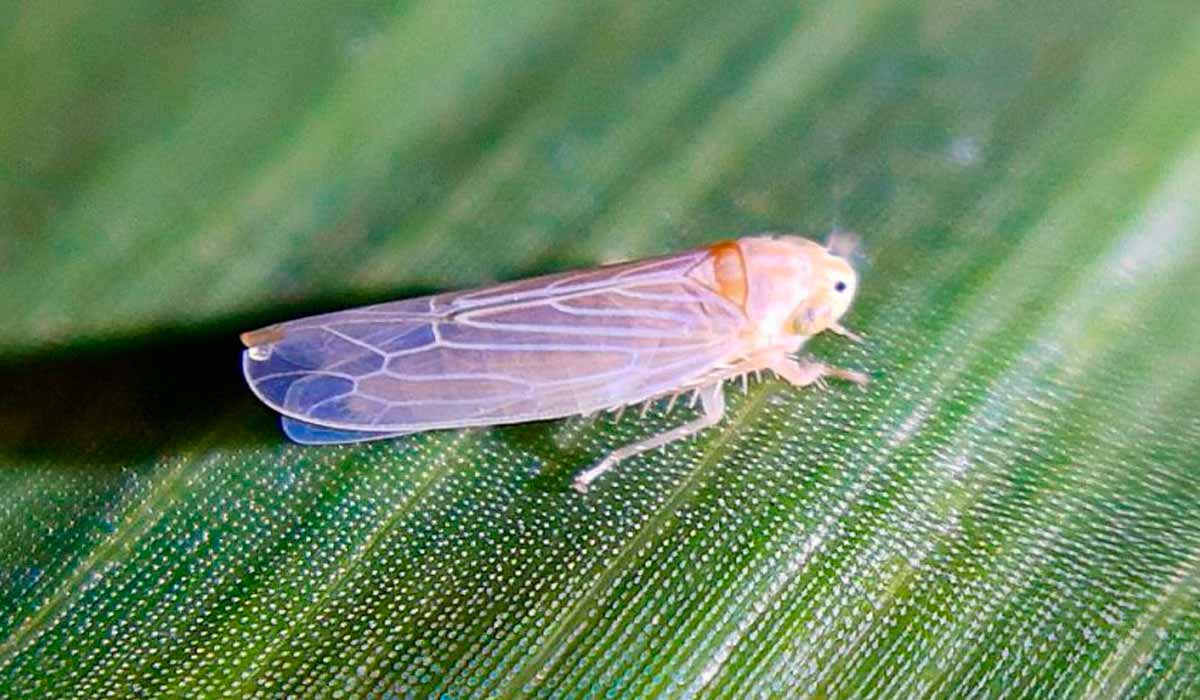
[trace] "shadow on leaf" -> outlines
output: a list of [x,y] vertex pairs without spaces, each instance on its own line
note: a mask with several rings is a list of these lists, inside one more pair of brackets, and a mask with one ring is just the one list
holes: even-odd
[[168,327],[122,338],[79,341],[69,347],[0,360],[0,385],[13,400],[0,403],[0,456],[45,460],[67,466],[116,467],[134,460],[156,457],[180,449],[221,425],[220,440],[241,445],[271,445],[286,439],[280,432],[276,415],[256,400],[242,381],[240,332],[274,322],[326,311],[428,293],[427,289],[407,290],[369,297],[338,297],[276,307],[187,327]]

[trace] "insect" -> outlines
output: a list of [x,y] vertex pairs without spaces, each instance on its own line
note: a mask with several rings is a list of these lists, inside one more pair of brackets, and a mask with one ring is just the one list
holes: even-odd
[[255,395],[281,415],[284,433],[302,444],[348,443],[388,438],[423,431],[535,421],[610,410],[694,391],[702,413],[691,422],[615,450],[574,479],[574,488],[581,492],[621,460],[695,434],[720,421],[726,408],[722,388],[724,381],[767,370],[796,386],[822,385],[826,376],[866,384],[865,374],[794,357],[808,339],[826,330],[857,340],[840,322],[856,293],[857,275],[840,251],[800,237],[763,235],[737,239],[660,257],[538,277],[477,289],[396,301],[288,321],[242,334],[244,376]]

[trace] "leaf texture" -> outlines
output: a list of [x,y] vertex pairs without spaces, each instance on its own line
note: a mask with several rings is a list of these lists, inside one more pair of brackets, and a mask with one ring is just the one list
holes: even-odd
[[[161,3],[17,3],[0,15],[0,333],[0,697],[83,697],[1197,697],[1200,692],[1200,175],[1200,17],[1189,2],[1116,0],[1016,3],[874,0],[642,2]],[[867,342],[814,341],[814,356],[871,373],[870,387],[798,391],[770,379],[730,393],[726,420],[698,438],[624,463],[581,498],[570,478],[614,447],[687,420],[693,408],[425,434],[365,445],[315,448],[289,444],[240,379],[237,332],[309,313],[670,251],[770,229],[818,237],[837,227],[863,238],[859,298],[846,320]]]

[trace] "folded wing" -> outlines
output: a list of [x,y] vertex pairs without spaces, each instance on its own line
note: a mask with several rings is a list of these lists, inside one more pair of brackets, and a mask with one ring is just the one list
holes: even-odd
[[677,256],[534,279],[467,292],[438,295],[300,319],[251,333],[243,362],[248,383],[262,400],[291,420],[293,438],[303,442],[345,442],[432,429],[531,421],[591,412],[639,401],[691,385],[729,356],[745,318],[739,308],[686,275],[702,253],[685,253]]

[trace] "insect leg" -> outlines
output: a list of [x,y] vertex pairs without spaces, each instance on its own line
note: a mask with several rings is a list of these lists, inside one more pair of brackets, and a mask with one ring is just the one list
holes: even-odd
[[851,370],[829,366],[819,362],[797,361],[784,355],[767,367],[796,387],[805,387],[815,383],[821,385],[825,377],[833,377],[853,382],[861,386],[865,386],[869,379],[864,373]]
[[835,323],[830,326],[830,328],[833,332],[854,342],[859,343],[864,342],[864,337],[846,328],[839,323]]
[[591,483],[597,478],[623,460],[641,453],[693,435],[719,422],[724,415],[725,403],[720,382],[700,389],[699,394],[704,413],[693,421],[643,440],[615,449],[594,466],[576,476],[572,486],[577,492],[586,493]]

